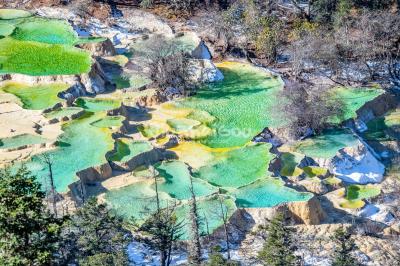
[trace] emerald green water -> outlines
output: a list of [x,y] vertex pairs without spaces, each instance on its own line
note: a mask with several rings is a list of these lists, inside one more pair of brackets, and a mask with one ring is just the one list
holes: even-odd
[[276,105],[276,94],[282,87],[282,81],[278,78],[272,77],[262,70],[248,64],[234,63],[229,62],[218,65],[226,78],[222,81],[205,87],[192,97],[177,103],[178,106],[193,108],[208,112],[211,115],[217,118],[210,126],[215,131],[213,135],[202,141],[203,144],[212,147],[226,147],[241,146],[247,143],[267,126],[276,126],[283,122],[275,120],[272,115],[273,110]]
[[107,117],[100,119],[92,123],[92,125],[97,127],[104,128],[114,127],[118,127],[122,126],[122,122],[124,119],[124,117],[120,116],[107,116]]
[[26,134],[22,134],[13,137],[0,139],[0,149],[5,149],[16,148],[21,147],[27,145],[40,144],[48,142],[48,140],[42,137],[37,135]]
[[67,89],[70,86],[62,83],[44,84],[36,86],[29,86],[21,84],[15,83],[7,83],[6,85],[0,88],[2,91],[16,95],[20,99],[23,104],[23,108],[26,109],[41,110],[49,108],[62,101],[58,96],[58,93]]
[[267,173],[268,167],[270,162],[275,156],[268,151],[273,146],[270,144],[255,144],[253,145],[249,145],[242,148],[226,152],[221,158],[217,158],[214,162],[201,168],[194,173],[196,177],[203,179],[216,186],[227,187],[234,187],[236,188],[251,183],[260,178],[264,177]]
[[153,147],[149,142],[143,141],[135,141],[127,139],[117,139],[116,142],[116,148],[115,152],[111,153],[108,157],[107,159],[111,161],[123,162],[127,162],[128,161],[132,158],[142,153],[149,151],[153,149]]
[[[190,186],[190,173],[187,165],[182,162],[178,161],[171,161],[169,162],[164,162],[157,166],[156,169],[164,180],[165,181],[159,184],[159,190],[164,192],[168,194],[172,197],[180,200],[187,199],[191,199]],[[203,181],[193,177],[193,188],[196,196],[200,197],[209,195],[216,192],[216,188]]]
[[362,107],[366,103],[374,99],[385,92],[381,89],[375,88],[358,88],[344,87],[340,87],[335,89],[332,96],[342,100],[344,104],[343,110],[345,111],[343,119],[333,118],[332,122],[340,123],[341,121],[357,117],[356,111]]
[[263,180],[259,180],[249,185],[236,190],[232,194],[236,199],[236,203],[238,207],[254,208],[271,207],[279,204],[285,202],[301,201],[305,201],[311,198],[313,194],[307,193],[300,193],[286,187],[282,183],[281,179],[266,178]]
[[[108,100],[103,101],[97,100],[98,105],[91,103],[89,109],[87,106],[85,115],[79,118],[64,124],[62,128],[64,132],[59,138],[57,148],[47,153],[53,162],[53,171],[55,183],[57,190],[61,192],[67,191],[68,185],[76,180],[76,172],[80,171],[92,166],[100,165],[107,162],[105,156],[108,151],[112,150],[114,141],[111,135],[112,131],[108,129],[93,126],[92,123],[106,116],[106,110],[112,109],[116,103]],[[38,176],[39,179],[44,183],[47,181],[48,171],[39,154],[32,157],[31,161],[27,163],[27,167]]]
[[77,107],[64,107],[44,114],[45,117],[51,120],[52,119],[57,118],[68,117],[83,111],[83,108]]
[[0,19],[5,20],[9,20],[14,19],[28,17],[33,15],[30,12],[22,10],[12,9],[0,9]]
[[[124,187],[119,189],[108,191],[105,196],[106,201],[110,204],[112,208],[116,210],[119,214],[127,218],[134,217],[138,223],[144,220],[148,217],[149,213],[153,213],[157,209],[156,200],[156,195],[155,191],[151,187],[151,182],[139,182],[132,185]],[[168,203],[173,200],[165,193],[161,192],[159,193],[160,203],[160,207],[166,207]]]
[[297,143],[295,146],[295,151],[306,155],[313,158],[330,158],[334,157],[339,150],[345,147],[353,146],[357,145],[358,141],[356,137],[350,132],[346,130],[336,129],[324,131],[324,134],[307,139]]
[[0,36],[3,36],[4,37],[9,35],[12,34],[15,28],[13,25],[6,23],[0,23]]
[[17,73],[36,76],[45,75],[68,75],[85,73],[89,72],[92,63],[89,53],[73,46],[80,42],[87,42],[87,40],[81,40],[68,22],[63,20],[51,19],[33,16],[28,12],[17,10],[12,11],[8,10],[0,9],[0,35],[7,37],[0,39],[0,74]]

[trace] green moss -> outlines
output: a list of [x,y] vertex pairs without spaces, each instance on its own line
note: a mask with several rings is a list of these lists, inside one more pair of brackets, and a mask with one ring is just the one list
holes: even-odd
[[342,183],[342,180],[338,178],[334,177],[329,177],[325,179],[322,181],[326,184],[331,185],[338,185]]
[[41,43],[15,40],[9,37],[0,39],[0,74],[15,73],[25,74],[34,76],[47,75],[69,75],[85,73],[89,72],[91,65],[91,61],[89,53],[77,48],[61,45],[53,45]]
[[358,200],[365,199],[373,197],[378,196],[381,192],[380,188],[374,185],[351,185],[347,187],[347,191],[346,198],[348,200]]
[[339,204],[340,206],[340,207],[348,209],[362,209],[360,208],[364,207],[365,203],[363,200],[347,200]]
[[286,152],[281,154],[280,158],[282,165],[282,169],[281,167],[280,174],[283,176],[297,176],[301,174],[302,170],[297,167],[297,166],[303,158],[305,156],[298,154]]
[[0,19],[5,20],[21,18],[26,17],[32,16],[33,15],[29,12],[24,10],[12,9],[0,9]]
[[314,166],[307,166],[303,168],[304,172],[309,176],[307,177],[312,177],[325,176],[327,174],[328,170],[325,168]]
[[67,89],[69,85],[63,83],[45,84],[32,87],[20,84],[14,83],[10,83],[0,88],[2,91],[16,95],[20,99],[23,104],[23,108],[27,109],[40,110],[46,109],[53,106],[58,103],[62,101],[58,96],[58,93]]

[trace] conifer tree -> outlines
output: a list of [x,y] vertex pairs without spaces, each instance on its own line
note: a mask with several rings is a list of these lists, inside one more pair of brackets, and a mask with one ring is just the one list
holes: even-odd
[[355,244],[353,239],[351,239],[351,234],[348,229],[347,231],[342,227],[335,231],[334,238],[336,245],[332,266],[358,266],[360,265],[357,260],[357,259],[353,257],[351,253],[357,248]]
[[296,265],[297,258],[294,254],[295,247],[293,242],[292,235],[292,230],[286,227],[283,214],[279,214],[273,218],[267,229],[268,233],[268,238],[264,244],[263,249],[259,252],[258,257],[261,262],[265,265],[272,266],[287,266]]
[[45,194],[42,190],[41,186],[26,168],[22,167],[14,173],[7,170],[0,171],[0,265],[49,265],[52,263],[59,239],[62,220],[55,218],[46,208],[44,204]]

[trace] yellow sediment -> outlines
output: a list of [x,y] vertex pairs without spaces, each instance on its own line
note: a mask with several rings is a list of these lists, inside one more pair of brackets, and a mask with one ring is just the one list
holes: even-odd
[[219,159],[223,157],[225,153],[242,147],[215,148],[211,148],[207,146],[197,142],[182,142],[177,146],[170,149],[172,151],[176,153],[180,160],[188,164],[192,167],[198,169],[203,166],[204,166],[218,158]]

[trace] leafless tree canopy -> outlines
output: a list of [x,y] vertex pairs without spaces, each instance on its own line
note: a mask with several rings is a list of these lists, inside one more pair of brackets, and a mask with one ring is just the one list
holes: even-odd
[[281,93],[282,98],[285,99],[280,105],[280,110],[276,112],[280,119],[284,119],[287,123],[286,127],[290,134],[291,138],[296,139],[304,136],[312,132],[319,133],[326,127],[330,119],[343,116],[343,104],[339,99],[332,97],[332,96],[328,88],[319,87],[317,88],[307,88],[307,85],[296,81],[288,81]]
[[146,49],[143,53],[147,60],[147,66],[149,69],[150,78],[161,88],[172,87],[185,87],[187,78],[187,66],[188,60],[183,52],[179,48],[178,44],[174,41],[166,38],[165,36],[160,35],[156,35],[151,38]]

